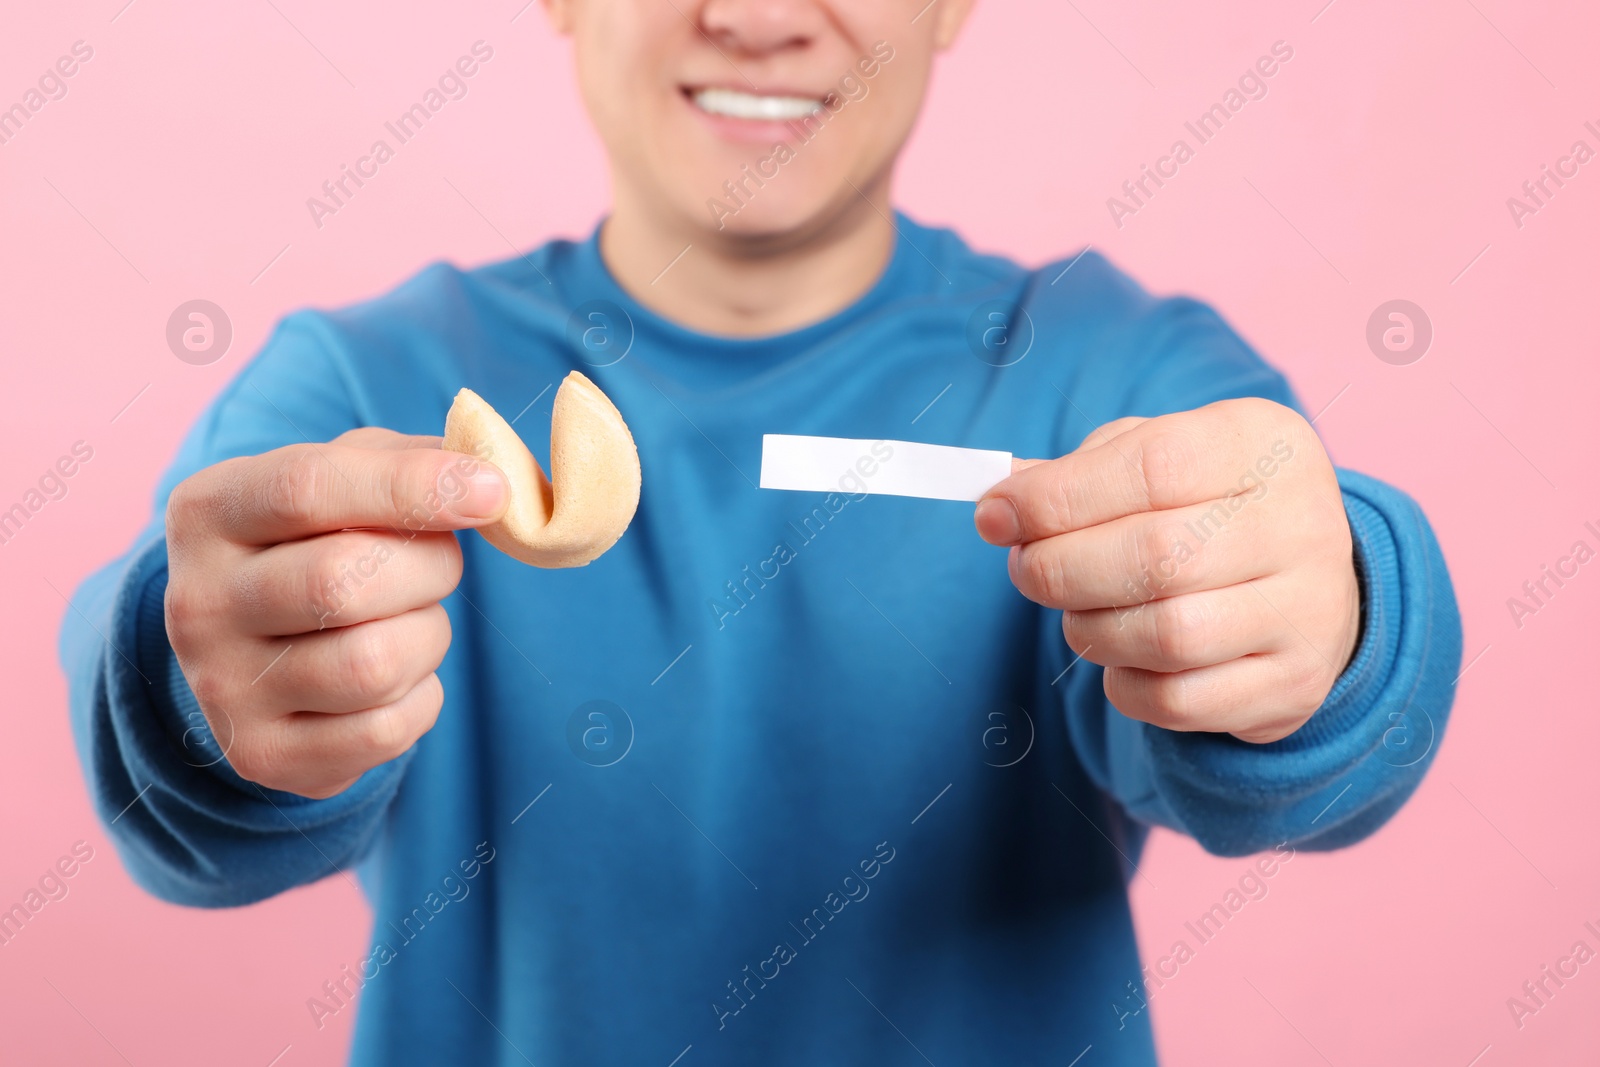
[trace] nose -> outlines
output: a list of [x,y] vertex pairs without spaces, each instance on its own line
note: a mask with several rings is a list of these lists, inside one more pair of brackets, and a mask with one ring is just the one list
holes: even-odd
[[814,41],[821,31],[824,15],[813,0],[707,0],[700,11],[700,28],[718,48],[752,57],[761,57],[793,49],[802,49]]

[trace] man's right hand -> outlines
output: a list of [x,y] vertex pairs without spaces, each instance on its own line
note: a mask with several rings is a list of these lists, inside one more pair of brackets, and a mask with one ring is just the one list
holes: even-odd
[[462,573],[462,554],[452,531],[491,524],[504,512],[509,490],[498,469],[469,455],[441,450],[439,437],[413,437],[378,428],[361,428],[321,445],[295,445],[217,464],[180,483],[169,500],[166,517],[169,575],[165,601],[166,629],[177,659],[219,745],[237,774],[259,785],[320,799],[344,791],[364,772],[405,752],[435,723],[444,696],[436,670],[448,649],[452,630],[440,601],[454,590]]

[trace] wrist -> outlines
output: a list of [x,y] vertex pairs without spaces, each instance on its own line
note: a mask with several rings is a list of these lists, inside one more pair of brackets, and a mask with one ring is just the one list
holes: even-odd
[[1366,586],[1367,577],[1364,572],[1359,550],[1352,546],[1349,572],[1352,578],[1350,597],[1349,622],[1341,653],[1336,660],[1340,665],[1340,676],[1348,669],[1360,647],[1365,628],[1368,597]]

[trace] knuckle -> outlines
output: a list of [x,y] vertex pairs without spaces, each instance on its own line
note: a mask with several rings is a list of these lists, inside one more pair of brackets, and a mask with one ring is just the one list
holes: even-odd
[[346,689],[354,696],[375,706],[388,703],[393,697],[397,681],[397,657],[391,640],[382,626],[367,624],[348,629],[341,635],[338,668]]
[[263,573],[255,560],[251,560],[220,575],[216,582],[217,595],[229,617],[240,620],[255,620],[268,608],[272,596],[273,584],[270,573]]
[[241,456],[221,461],[195,473],[175,486],[168,498],[164,516],[169,553],[175,560],[214,549],[216,543],[233,541],[250,516],[254,498],[244,488],[257,480],[251,473],[261,461],[261,457]]
[[1332,687],[1333,681],[1324,665],[1316,661],[1306,661],[1292,669],[1287,682],[1286,700],[1290,711],[1308,717],[1321,707]]
[[169,539],[180,538],[187,534],[204,491],[197,481],[198,475],[194,475],[178,483],[168,497],[165,514],[165,522]]
[[1093,643],[1092,626],[1082,612],[1068,610],[1063,612],[1062,629],[1065,642],[1071,650],[1081,656]]
[[1044,479],[1037,492],[1016,502],[1026,535],[1035,530],[1060,530],[1073,528],[1074,510],[1072,503],[1072,487],[1066,479],[1058,475],[1053,475]]
[[362,763],[369,767],[378,765],[398,757],[410,746],[409,731],[395,704],[369,710],[357,736],[358,754]]
[[230,694],[229,688],[220,673],[205,666],[189,663],[184,665],[185,680],[201,709],[207,711],[224,707]]
[[1167,428],[1148,437],[1140,447],[1138,464],[1147,503],[1154,508],[1164,508],[1185,497],[1188,486],[1193,482],[1200,459],[1195,444],[1191,437],[1179,431]]
[[1059,554],[1048,551],[1041,545],[1025,545],[1017,550],[1017,565],[1020,581],[1019,586],[1028,598],[1047,605],[1060,605],[1066,602],[1071,586]]
[[[442,694],[435,679],[428,688],[420,684],[414,699],[401,700],[364,713],[367,717],[358,735],[359,757],[368,768],[397,758],[409,750],[432,724],[442,703]],[[441,699],[434,700],[436,692]]]
[[345,431],[333,439],[331,443],[361,448],[378,448],[401,436],[386,428],[374,426],[363,426],[353,428]]
[[444,692],[442,682],[436,673],[431,673],[419,686],[413,695],[417,708],[416,727],[413,740],[432,728],[443,706],[444,700]]
[[427,535],[429,527],[456,497],[448,495],[454,483],[448,481],[450,467],[439,468],[436,457],[405,456],[395,464],[385,470],[383,490],[398,521],[398,530],[412,540]]
[[248,781],[261,783],[260,766],[253,746],[242,742],[234,745],[228,752],[225,758],[227,763],[239,777]]
[[176,651],[187,651],[193,647],[195,637],[203,631],[201,616],[204,596],[190,583],[169,578],[164,597],[165,625],[169,642]]
[[1190,548],[1181,525],[1174,522],[1157,520],[1146,523],[1133,538],[1132,550],[1136,572],[1144,576],[1147,587],[1157,591],[1167,589],[1176,581],[1180,573],[1193,568],[1197,553]]
[[273,745],[263,738],[247,734],[241,734],[226,754],[227,762],[241,778],[269,788],[276,788],[276,783],[281,782],[283,760],[275,754]]
[[177,484],[168,496],[164,512],[164,527],[170,553],[181,558],[185,550],[202,536],[208,525],[208,517],[218,510],[218,504],[223,495],[223,486],[229,479],[229,471],[237,464],[237,460],[229,460],[194,473]]
[[389,476],[390,493],[396,512],[407,517],[405,528],[414,536],[419,535],[468,495],[471,489],[470,480],[479,467],[478,460],[469,456],[448,459],[445,453],[418,451],[406,455],[406,463],[391,470]]
[[1143,420],[1137,416],[1124,416],[1101,425],[1094,430],[1085,438],[1085,442],[1091,445],[1105,443],[1138,424]]
[[1191,597],[1177,597],[1156,601],[1151,606],[1150,620],[1152,641],[1157,653],[1163,661],[1173,664],[1189,664],[1197,662],[1205,648],[1210,614]]
[[1156,674],[1147,678],[1145,689],[1145,703],[1160,724],[1169,728],[1188,729],[1196,714],[1195,702],[1186,679],[1179,674]]
[[380,492],[392,514],[401,518],[400,530],[415,532],[418,515],[426,515],[430,509],[423,507],[419,512],[419,502],[426,504],[426,493],[420,494],[411,486],[420,486],[423,482],[422,478],[415,476],[407,477],[407,461],[412,458],[399,453],[394,462],[385,464],[380,468]]
[[452,457],[444,452],[436,453],[421,453],[430,461],[426,471],[428,488],[440,497],[441,501],[446,504],[458,502],[471,490],[471,477],[478,471],[480,464],[478,459],[470,454]]
[[442,662],[449,649],[453,636],[453,631],[448,612],[442,605],[435,603],[425,610],[428,624],[428,633],[424,646],[435,662]]
[[289,446],[283,450],[261,490],[260,508],[267,518],[280,525],[297,526],[308,524],[315,516],[317,503],[325,483],[324,462],[310,446]]
[[1075,451],[1080,452],[1109,444],[1113,440],[1147,420],[1139,416],[1124,416],[1098,426],[1087,433],[1080,441]]
[[447,596],[455,590],[461,580],[464,564],[460,543],[454,534],[446,532],[435,536],[428,554],[436,571]]
[[1264,415],[1270,410],[1280,406],[1263,398],[1251,396],[1223,399],[1216,403],[1217,410],[1232,419],[1259,417]]
[[1247,397],[1237,401],[1246,416],[1262,426],[1292,426],[1296,428],[1309,425],[1300,413],[1285,405],[1269,399],[1258,397]]
[[303,604],[308,615],[322,628],[348,606],[354,595],[354,589],[346,577],[340,573],[344,554],[335,542],[324,541],[315,547],[300,579],[299,602]]

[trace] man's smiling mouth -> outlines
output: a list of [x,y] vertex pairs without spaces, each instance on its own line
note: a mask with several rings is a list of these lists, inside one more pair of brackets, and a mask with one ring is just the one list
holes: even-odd
[[737,119],[781,122],[803,119],[822,110],[824,106],[823,99],[803,96],[758,94],[723,88],[686,89],[686,95],[695,106],[708,114]]

